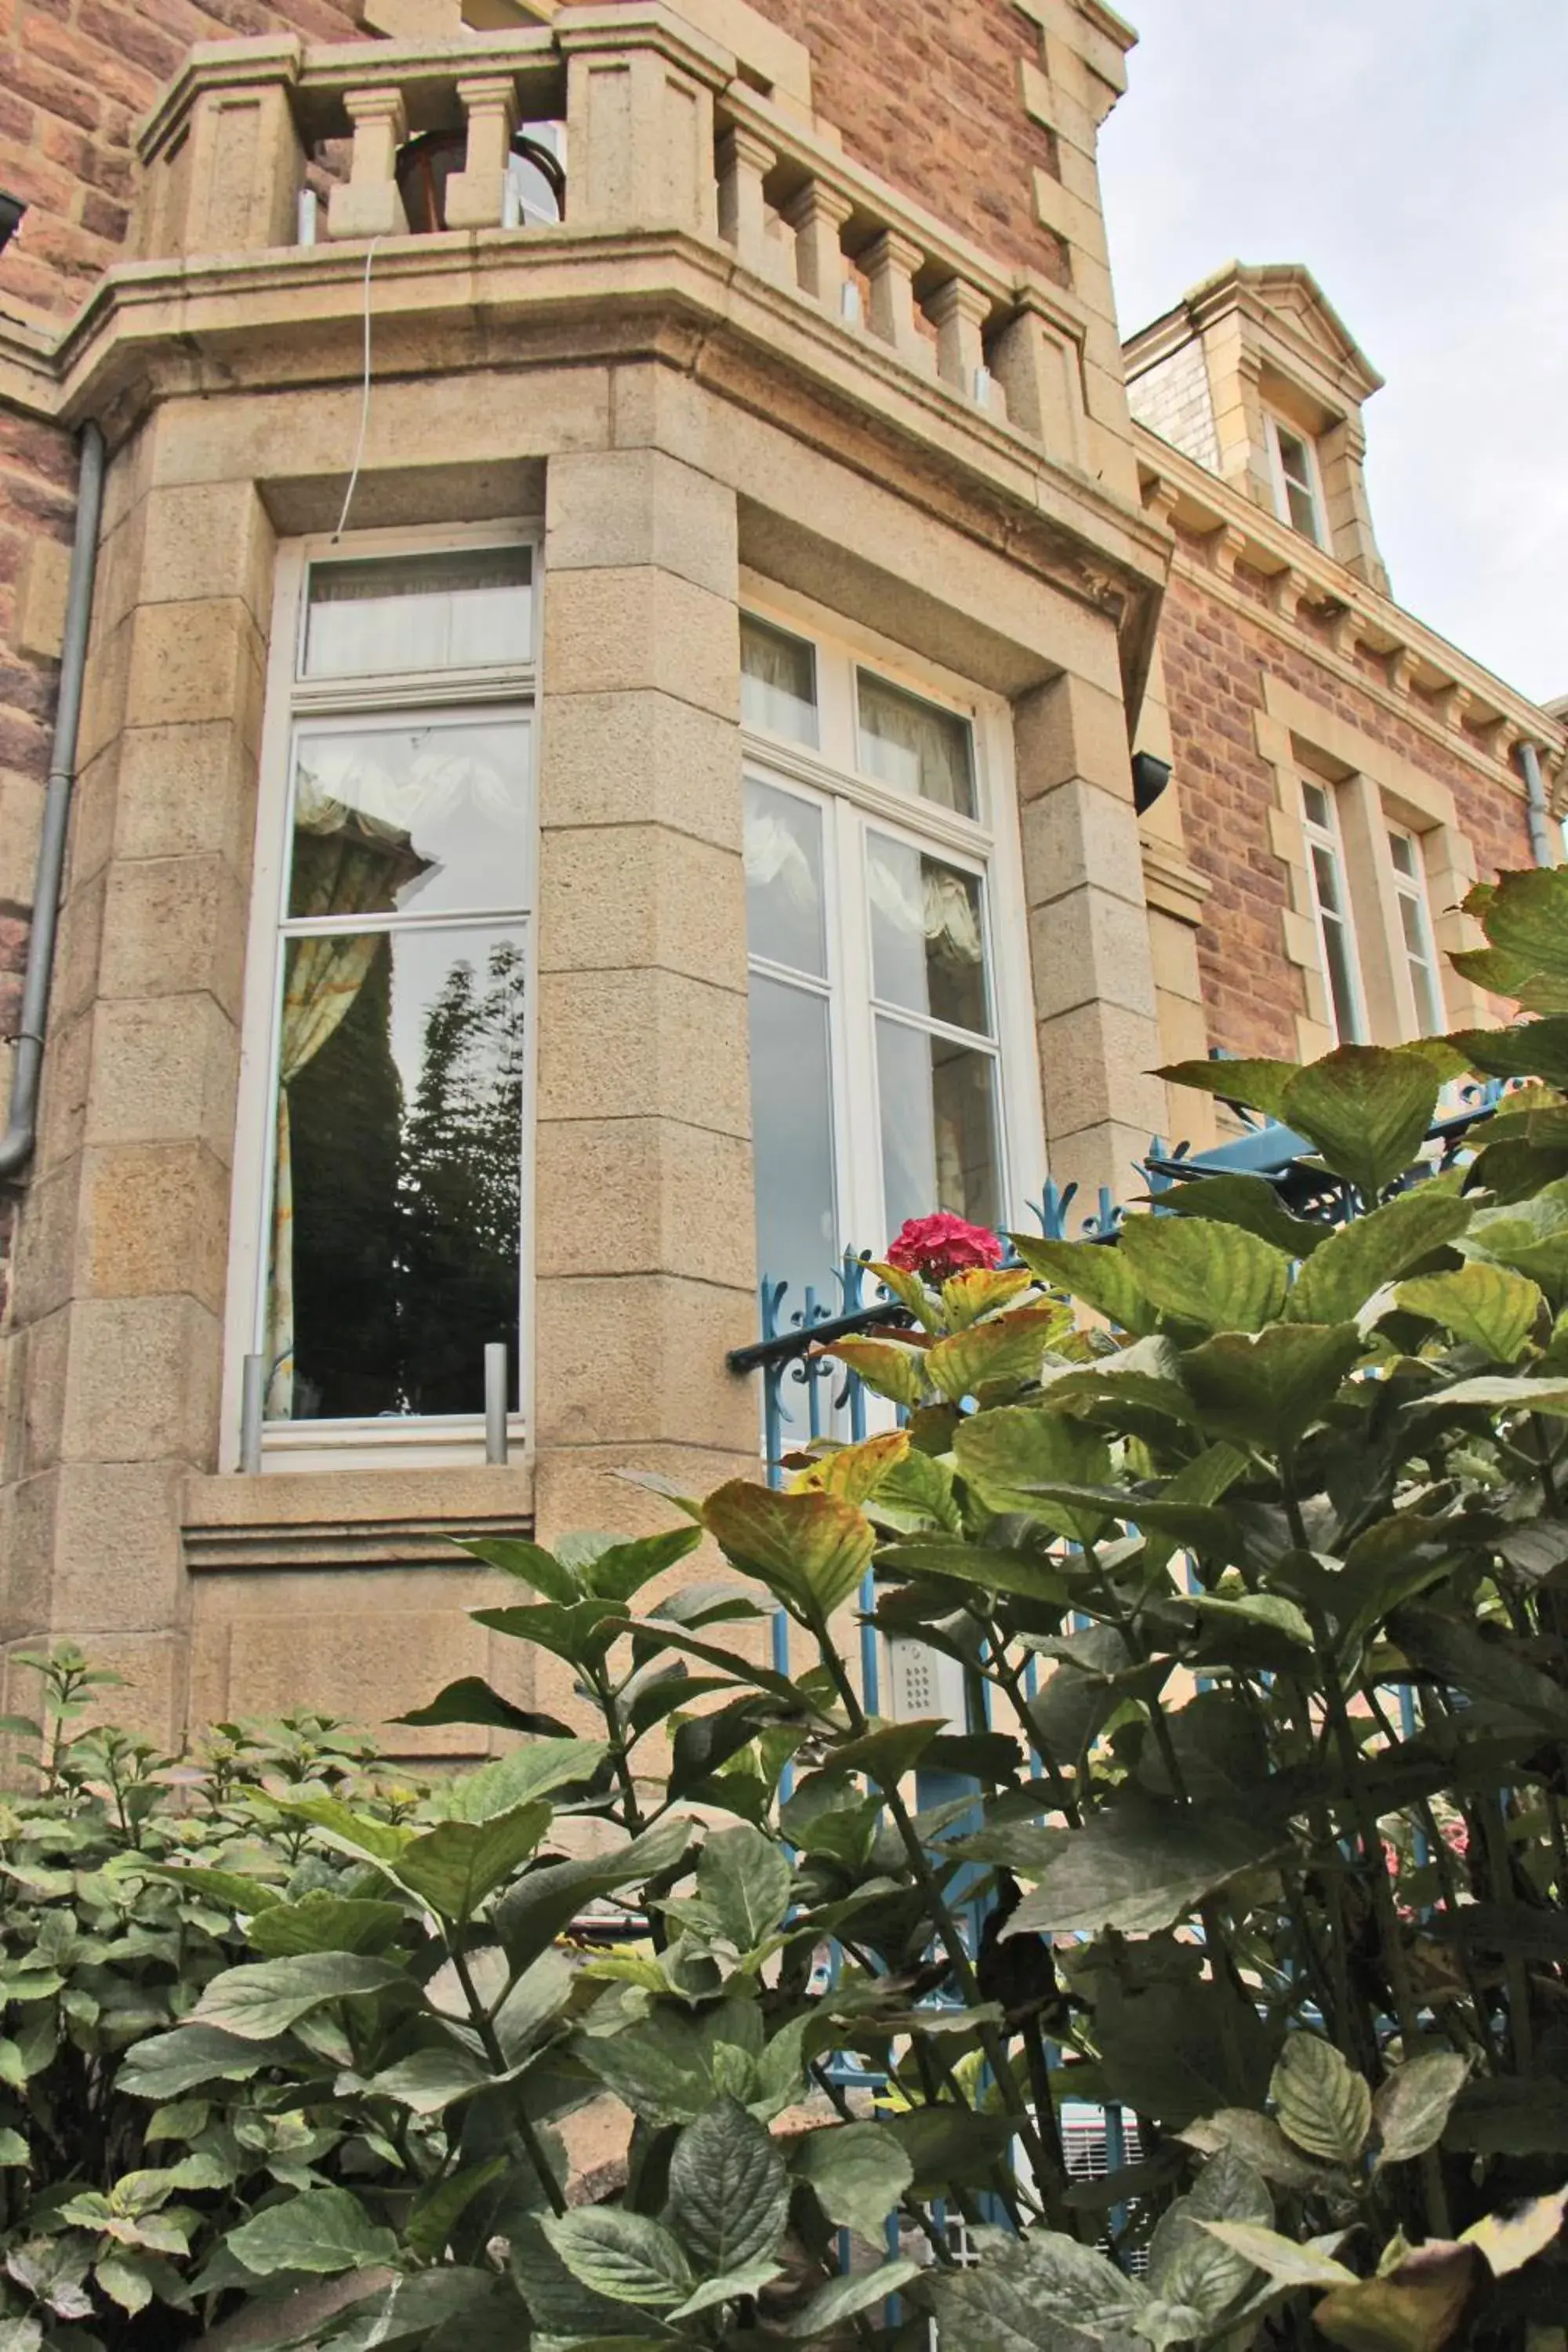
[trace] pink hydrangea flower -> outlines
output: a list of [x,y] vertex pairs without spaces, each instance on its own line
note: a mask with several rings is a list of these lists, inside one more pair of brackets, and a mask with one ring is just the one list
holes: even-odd
[[1005,1255],[1003,1244],[990,1229],[978,1227],[952,1213],[941,1213],[907,1221],[887,1252],[887,1263],[902,1271],[914,1273],[939,1284],[965,1270],[995,1268]]

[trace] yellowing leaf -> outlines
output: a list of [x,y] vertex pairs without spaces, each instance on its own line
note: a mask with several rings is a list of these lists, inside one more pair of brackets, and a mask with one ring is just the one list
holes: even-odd
[[797,1614],[824,1622],[854,1595],[872,1558],[875,1532],[859,1510],[826,1493],[783,1493],[742,1479],[724,1486],[704,1506],[707,1527],[736,1567],[754,1576]]

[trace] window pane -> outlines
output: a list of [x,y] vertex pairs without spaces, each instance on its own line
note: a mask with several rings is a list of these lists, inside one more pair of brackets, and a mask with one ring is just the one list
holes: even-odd
[[971,817],[975,814],[971,728],[965,719],[862,671],[858,674],[860,767],[864,773],[901,790]]
[[1330,850],[1319,844],[1312,844],[1311,851],[1315,885],[1320,907],[1328,914],[1342,915],[1343,911],[1342,891],[1337,859]]
[[288,940],[285,956],[268,1338],[269,1418],[301,1420],[480,1412],[485,1344],[500,1340],[510,1349],[515,1393],[519,1285],[525,935],[521,929],[413,929]]
[[524,548],[465,551],[381,560],[329,562],[311,565],[302,669],[305,677],[349,677],[517,663],[530,658],[532,651],[531,550]]
[[1324,789],[1315,784],[1304,782],[1302,785],[1303,805],[1308,821],[1326,831],[1332,831],[1333,814],[1329,796]]
[[747,886],[749,942],[752,954],[820,977],[826,973],[821,811],[796,796],[752,781],[746,785],[744,858]]
[[979,881],[902,843],[874,833],[867,836],[867,868],[872,927],[874,992],[879,999],[983,1034],[990,1033]]
[[754,1152],[758,1264],[760,1276],[789,1282],[784,1312],[801,1307],[806,1286],[831,1303],[837,1252],[828,1009],[826,999],[757,973],[751,982],[751,1074]]
[[1399,873],[1413,879],[1418,878],[1418,870],[1415,858],[1415,845],[1411,836],[1398,832],[1391,832],[1388,836],[1393,861]]
[[1286,487],[1291,524],[1299,531],[1315,543],[1321,543],[1316,504],[1310,490],[1300,483],[1288,479]]
[[1321,926],[1327,972],[1337,1034],[1342,1043],[1357,1041],[1360,1034],[1358,1002],[1348,932],[1344,924],[1325,909]]
[[991,1055],[879,1017],[877,1039],[885,1223],[889,1236],[907,1220],[942,1209],[994,1229],[1001,1218],[995,1063]]
[[741,623],[742,719],[747,725],[815,747],[819,740],[813,645],[744,614]]
[[529,720],[525,719],[350,730],[301,729],[296,738],[294,824],[289,911],[295,918],[522,907],[527,898]]

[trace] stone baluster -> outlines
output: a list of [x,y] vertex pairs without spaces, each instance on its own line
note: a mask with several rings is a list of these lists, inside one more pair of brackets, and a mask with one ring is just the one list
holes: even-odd
[[913,364],[930,364],[930,348],[917,328],[913,279],[924,258],[921,247],[889,228],[876,236],[859,257],[870,284],[868,322],[871,331]]
[[350,180],[333,188],[329,201],[327,232],[330,238],[359,238],[407,234],[408,226],[403,200],[395,177],[397,152],[407,135],[406,111],[401,91],[390,86],[345,92],[344,106],[354,129]]
[[939,287],[926,306],[927,315],[938,330],[938,374],[970,400],[990,406],[991,380],[986,366],[983,331],[992,310],[990,299],[979,288],[955,277]]
[[841,232],[854,210],[850,200],[820,181],[809,181],[785,207],[784,218],[795,236],[796,277],[800,289],[816,299],[837,317],[841,315],[843,289],[847,281]]
[[767,229],[768,214],[763,194],[763,180],[776,160],[774,149],[747,127],[736,124],[721,141],[718,152],[718,221],[720,236],[732,246],[741,262],[760,272],[770,271]]
[[450,230],[499,226],[504,219],[506,189],[512,138],[517,127],[519,111],[515,81],[508,74],[461,79],[456,87],[467,121],[467,149],[464,171],[449,179],[446,192],[446,225]]

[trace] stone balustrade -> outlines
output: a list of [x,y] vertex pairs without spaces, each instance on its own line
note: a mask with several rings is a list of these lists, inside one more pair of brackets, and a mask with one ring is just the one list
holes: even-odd
[[[142,131],[137,251],[146,260],[252,255],[298,243],[308,164],[326,152],[332,166],[325,206],[304,209],[329,243],[401,237],[411,231],[397,171],[410,142],[431,132],[462,147],[462,165],[444,179],[445,236],[503,230],[574,239],[679,231],[721,247],[769,290],[955,394],[968,406],[1042,443],[1058,461],[1086,467],[1082,307],[1061,287],[1000,265],[846,156],[831,138],[750,89],[726,52],[651,0],[564,7],[549,26],[452,41],[314,46],[278,37],[199,46]],[[521,226],[507,185],[513,134],[542,124],[563,125],[568,195],[561,226]]]

